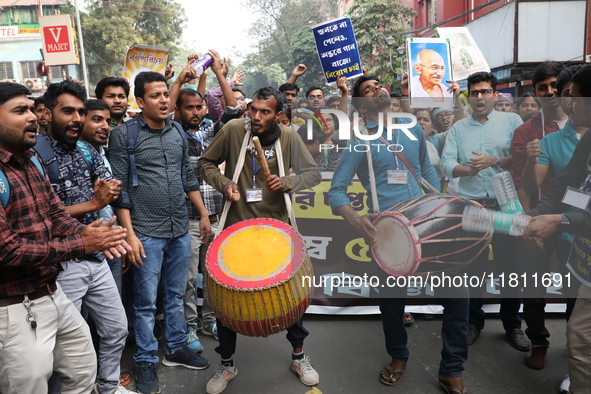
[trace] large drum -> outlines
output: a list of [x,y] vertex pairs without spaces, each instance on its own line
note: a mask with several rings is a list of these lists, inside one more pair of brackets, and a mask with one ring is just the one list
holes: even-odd
[[482,234],[467,232],[462,229],[462,214],[465,206],[472,204],[481,207],[479,203],[463,198],[441,194],[428,194],[402,202],[380,215],[375,221],[377,244],[371,249],[374,258],[382,269],[390,275],[399,276],[411,274],[418,275],[456,270],[470,263],[488,246],[492,238],[492,233]]
[[212,243],[207,251],[206,262],[207,273],[206,280],[208,299],[217,317],[227,327],[238,333],[249,336],[268,336],[284,330],[300,319],[310,304],[313,290],[309,280],[302,280],[313,275],[312,264],[307,254],[303,240],[299,233],[286,223],[271,219],[252,219],[239,222],[225,229]]

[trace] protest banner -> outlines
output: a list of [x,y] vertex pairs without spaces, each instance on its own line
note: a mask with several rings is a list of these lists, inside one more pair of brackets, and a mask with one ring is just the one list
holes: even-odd
[[486,60],[470,33],[467,27],[449,27],[441,28],[435,28],[440,38],[446,39],[450,42],[453,74],[457,80],[466,79],[470,74],[481,71],[490,72],[490,69]]
[[123,77],[129,81],[131,88],[129,98],[129,111],[133,112],[137,112],[140,110],[134,96],[134,81],[137,74],[144,71],[152,71],[160,73],[164,75],[167,64],[168,54],[169,50],[164,48],[137,45],[133,45],[127,52],[124,68]]
[[348,78],[362,75],[362,67],[352,24],[350,19],[346,17],[342,17],[318,24],[312,27],[319,58],[322,65],[325,77],[329,85],[336,83],[339,76],[343,75]]
[[[322,314],[369,314],[380,313],[377,306],[381,287],[373,287],[365,283],[359,284],[362,278],[376,276],[381,269],[373,260],[370,248],[353,227],[349,226],[341,216],[334,215],[330,207],[328,194],[331,184],[331,173],[323,171],[323,181],[313,188],[301,190],[292,193],[293,210],[297,220],[298,230],[302,236],[314,270],[314,278],[310,279],[314,289],[313,301],[307,313]],[[407,284],[407,309],[412,312],[440,314],[442,310],[432,288],[425,284],[409,282]],[[564,311],[561,289],[566,286],[573,286],[575,280],[559,273],[552,268],[549,272],[539,274],[537,285],[545,287],[549,304],[546,310],[550,312]],[[354,179],[348,189],[347,194],[352,207],[360,216],[366,214],[369,208],[368,203],[369,196],[360,181]],[[486,283],[483,287],[487,313],[498,312],[500,281],[487,276]],[[488,272],[494,272],[494,244],[491,249],[483,253],[489,253]],[[528,277],[528,285],[534,285],[534,278]],[[341,279],[352,278],[351,282]],[[586,255],[591,256],[591,251]]]

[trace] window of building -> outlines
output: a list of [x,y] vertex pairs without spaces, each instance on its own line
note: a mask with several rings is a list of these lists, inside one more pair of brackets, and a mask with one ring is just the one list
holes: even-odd
[[9,79],[14,79],[14,75],[12,62],[0,62],[0,80]]
[[427,25],[432,25],[436,23],[436,0],[426,0],[427,14]]
[[38,78],[37,72],[36,71],[37,61],[22,61],[20,62],[21,70],[21,77],[22,79],[29,78]]
[[9,11],[5,9],[1,10],[0,11],[0,23],[5,24],[11,23],[10,22]]
[[21,23],[28,23],[37,22],[38,20],[37,14],[37,10],[33,8],[21,8],[17,10],[18,14],[18,21]]
[[51,66],[50,69],[50,77],[52,80],[65,78],[67,75],[67,66]]

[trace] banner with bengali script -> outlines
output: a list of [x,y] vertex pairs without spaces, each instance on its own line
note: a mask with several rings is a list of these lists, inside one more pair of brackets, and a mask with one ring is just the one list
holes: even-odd
[[134,92],[134,81],[137,74],[144,71],[154,71],[164,75],[167,64],[169,50],[164,48],[134,45],[128,50],[126,57],[123,74],[123,77],[129,81],[131,88],[129,98],[129,111],[135,112],[140,110],[135,99]]
[[[299,231],[305,242],[305,246],[314,268],[314,299],[307,313],[334,314],[366,314],[379,313],[377,307],[378,303],[379,289],[347,283],[335,287],[331,285],[331,277],[357,277],[378,275],[380,269],[372,260],[371,251],[363,238],[340,216],[333,215],[329,203],[328,192],[331,184],[331,180],[326,179],[312,189],[306,189],[292,193],[292,201]],[[429,313],[442,313],[439,301],[427,286],[411,286],[407,287],[407,309],[412,312]],[[567,278],[562,278],[555,261],[550,273],[538,277],[538,283],[544,285],[549,302],[554,304],[546,309],[549,313],[564,311],[562,307],[562,279],[567,285]],[[355,179],[349,187],[347,194],[353,208],[360,216],[368,212],[368,194],[359,181]],[[486,280],[485,291],[485,302],[489,304],[487,312],[498,312],[495,306],[499,301],[494,295],[499,293],[499,280]],[[489,272],[494,271],[493,254],[489,249]],[[587,247],[586,257],[591,258],[591,248]],[[574,286],[576,280],[568,278],[568,283]],[[530,285],[533,279],[529,278]]]
[[349,78],[362,75],[362,67],[352,24],[350,19],[346,17],[341,17],[316,25],[312,27],[319,58],[323,68],[324,74],[328,84],[334,84],[339,76],[343,75]]

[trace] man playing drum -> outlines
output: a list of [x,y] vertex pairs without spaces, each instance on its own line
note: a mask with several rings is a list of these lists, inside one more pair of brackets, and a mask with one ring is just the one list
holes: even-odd
[[[421,195],[420,177],[437,186],[439,181],[435,171],[429,160],[423,132],[420,126],[407,127],[403,133],[404,119],[397,120],[401,128],[394,130],[388,139],[385,130],[379,130],[379,123],[386,124],[390,102],[389,94],[376,76],[363,75],[353,85],[353,103],[363,119],[369,133],[373,135],[382,133],[380,138],[369,141],[373,174],[369,167],[368,153],[363,149],[364,141],[353,139],[344,150],[341,161],[334,175],[329,193],[331,207],[334,213],[340,215],[363,236],[368,245],[374,246],[376,242],[376,229],[372,223],[378,214],[401,202]],[[468,288],[459,288],[454,290],[454,298],[441,298],[444,309],[442,333],[443,348],[438,380],[448,393],[465,393],[461,376],[467,357],[468,309]],[[406,330],[403,323],[406,289],[380,288],[380,308],[385,335],[386,349],[392,360],[379,374],[380,382],[387,385],[396,385],[402,376],[409,358]],[[370,213],[360,216],[352,208],[346,194],[348,186],[356,173],[368,193],[371,206]],[[376,193],[371,193],[370,177],[375,177]],[[410,132],[416,140],[410,138]],[[377,201],[377,208],[372,201]],[[400,154],[402,149],[404,157]]]
[[[302,140],[288,128],[277,124],[277,119],[283,114],[284,96],[276,89],[268,87],[260,89],[254,94],[250,112],[250,119],[238,119],[228,122],[216,136],[198,162],[200,172],[206,182],[225,195],[226,199],[234,201],[228,210],[224,228],[243,220],[258,218],[273,218],[288,223],[289,213],[285,202],[284,193],[315,186],[321,179],[320,173]],[[233,358],[235,352],[237,335],[218,319],[218,329],[219,345],[215,350],[221,357],[221,363],[207,385],[206,393],[211,394],[221,393],[237,374]],[[293,351],[291,368],[299,377],[302,383],[311,386],[318,384],[319,376],[303,353],[303,342],[308,333],[301,319],[287,330],[287,338],[293,346]],[[255,154],[250,134],[259,137],[272,175],[265,177],[258,158]],[[280,176],[278,150],[282,151],[283,172],[287,173],[290,167],[296,172],[297,176]],[[221,173],[218,165],[226,161],[225,174]],[[236,184],[232,179],[236,170],[241,172]],[[243,166],[239,161],[243,150]],[[245,256],[246,264],[247,258],[254,259],[256,256]],[[248,137],[248,147],[244,144]]]

